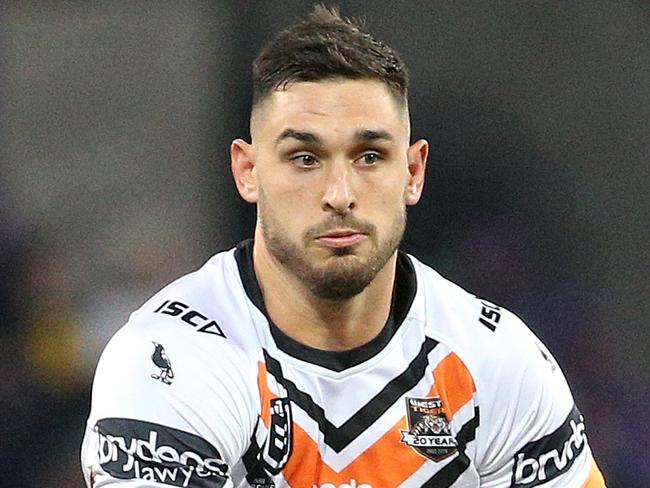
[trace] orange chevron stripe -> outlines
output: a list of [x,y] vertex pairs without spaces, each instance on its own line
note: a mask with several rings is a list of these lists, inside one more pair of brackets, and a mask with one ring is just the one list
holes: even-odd
[[349,483],[351,479],[355,479],[360,483],[366,483],[378,487],[386,487],[397,486],[409,477],[426,462],[425,458],[418,455],[413,449],[401,442],[400,429],[408,430],[406,417],[403,417],[380,438],[343,470],[338,473],[328,466],[319,454],[318,447],[303,429],[298,425],[294,423],[293,454],[283,472],[285,478],[291,487],[310,487],[314,484],[331,483],[338,485],[345,483]]
[[434,371],[434,377],[438,392],[444,407],[447,418],[450,421],[460,408],[462,408],[473,396],[476,391],[475,385],[471,375],[462,361],[455,353],[450,353],[436,367]]
[[[400,430],[408,430],[407,419],[405,415],[379,439],[340,472],[334,471],[321,457],[318,446],[301,426],[293,422],[293,453],[282,473],[291,487],[311,487],[315,484],[330,483],[337,485],[349,483],[351,479],[377,487],[398,486],[415,473],[427,460],[410,447],[401,442]],[[440,396],[447,415],[450,420],[460,408],[471,399],[475,391],[473,379],[460,359],[453,353],[445,357],[434,370],[434,384],[427,396]],[[258,367],[258,384],[262,409],[262,418],[268,429],[270,423],[270,415],[269,402],[278,396],[268,389],[266,364],[259,362]],[[590,485],[582,488],[592,488]]]
[[584,484],[583,484],[582,488],[606,488],[605,481],[603,476],[595,461],[592,461],[592,467],[588,478]]

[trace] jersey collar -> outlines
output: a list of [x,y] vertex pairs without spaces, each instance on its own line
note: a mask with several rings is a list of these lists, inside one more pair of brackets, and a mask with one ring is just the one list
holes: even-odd
[[413,302],[417,288],[416,274],[412,263],[405,253],[398,251],[396,267],[396,276],[393,289],[390,312],[386,323],[379,334],[373,339],[364,345],[345,351],[326,351],[310,347],[296,341],[285,334],[271,320],[265,307],[262,293],[253,267],[253,240],[249,239],[238,243],[234,253],[240,275],[246,294],[251,301],[267,318],[272,336],[279,349],[288,354],[299,359],[339,372],[357,365],[373,357],[388,344],[406,318]]

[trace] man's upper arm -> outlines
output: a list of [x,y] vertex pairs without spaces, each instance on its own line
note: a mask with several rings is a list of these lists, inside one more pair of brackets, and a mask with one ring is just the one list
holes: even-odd
[[93,386],[92,405],[82,448],[82,464],[87,486],[115,486],[149,487],[182,486],[192,488],[232,487],[231,471],[245,450],[254,428],[256,402],[254,389],[255,380],[245,358],[224,339],[217,337],[209,339],[211,343],[196,341],[196,333],[193,337],[169,327],[132,329],[127,326],[112,339],[99,362]]
[[519,319],[508,313],[494,333],[494,349],[489,360],[479,366],[479,394],[481,410],[481,424],[477,438],[479,442],[478,465],[482,487],[543,488],[603,488],[605,484],[593,459],[587,438],[585,420],[575,404],[566,380],[554,358],[541,342],[533,335]]

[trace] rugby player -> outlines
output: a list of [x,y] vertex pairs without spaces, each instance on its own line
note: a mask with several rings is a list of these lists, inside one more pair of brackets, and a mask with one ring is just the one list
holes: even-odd
[[308,488],[522,487],[601,488],[605,485],[588,444],[585,421],[574,402],[562,372],[549,351],[514,314],[451,283],[427,265],[398,249],[406,226],[406,207],[417,203],[422,194],[429,146],[424,139],[412,141],[409,122],[407,69],[397,53],[333,10],[319,6],[304,20],[277,35],[254,60],[254,91],[249,142],[239,138],[231,144],[231,167],[241,198],[257,206],[255,237],[212,257],[202,268],[171,283],[146,302],[112,338],[98,364],[81,458],[88,487],[279,487]]

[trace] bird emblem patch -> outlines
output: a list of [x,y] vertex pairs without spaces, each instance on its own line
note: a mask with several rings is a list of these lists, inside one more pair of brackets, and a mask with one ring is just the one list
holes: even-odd
[[174,374],[172,370],[171,363],[162,345],[155,342],[153,342],[155,349],[151,356],[153,363],[160,369],[160,373],[156,374],[151,374],[151,377],[165,384],[170,385],[174,377]]
[[406,401],[408,425],[408,430],[400,430],[401,436],[401,442],[411,447],[419,454],[436,462],[443,460],[457,452],[457,443],[450,430],[447,418],[443,410],[443,406],[439,397],[406,397]]

